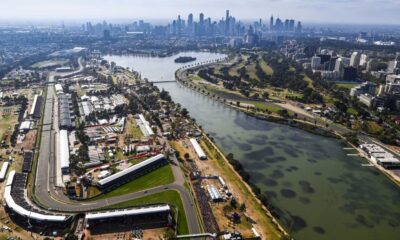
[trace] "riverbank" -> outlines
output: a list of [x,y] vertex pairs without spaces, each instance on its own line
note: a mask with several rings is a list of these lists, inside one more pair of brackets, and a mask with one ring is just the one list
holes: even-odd
[[[193,83],[189,80],[185,80],[181,75],[184,73],[178,73],[183,69],[178,69],[175,73],[175,75],[177,82],[190,89],[199,93],[213,100],[221,103],[228,107],[244,113],[249,116],[262,120],[286,125],[297,128],[310,133],[326,137],[330,137],[340,139],[358,151],[360,156],[364,158],[393,182],[400,187],[400,177],[392,172],[373,162],[364,152],[347,140],[345,136],[339,132],[331,130],[328,125],[323,126],[323,125],[318,124],[316,120],[314,123],[297,118],[297,119],[292,116],[283,117],[276,114],[259,111],[255,108],[251,108],[247,106],[242,106],[237,100],[239,99],[231,99],[226,97],[227,95],[222,91],[220,95],[219,92],[210,91],[205,88],[200,88],[197,84]],[[250,101],[250,99],[240,99],[243,101]],[[188,70],[186,69],[182,71]]]
[[[226,98],[223,94],[219,95],[218,93],[212,92],[204,88],[200,89],[197,85],[187,80],[182,79],[178,73],[179,68],[175,74],[177,82],[212,99],[221,103],[228,107],[244,113],[249,116],[254,117],[258,119],[276,123],[288,125],[289,126],[298,128],[311,133],[328,137],[343,138],[325,126],[320,125],[315,122],[313,123],[296,118],[292,117],[283,117],[276,114],[270,114],[265,111],[258,111],[254,108],[250,108],[246,106],[242,106],[241,104],[237,104],[237,99],[232,99]],[[245,100],[250,101],[250,98]]]

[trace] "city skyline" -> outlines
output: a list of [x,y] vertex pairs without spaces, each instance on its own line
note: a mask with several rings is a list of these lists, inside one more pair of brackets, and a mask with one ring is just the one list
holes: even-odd
[[[116,20],[125,21],[143,19],[157,21],[166,21],[179,15],[186,16],[190,13],[197,15],[202,12],[214,19],[221,19],[227,8],[241,21],[262,19],[266,22],[272,13],[275,17],[300,19],[304,22],[313,23],[317,22],[326,23],[376,24],[393,25],[400,21],[400,17],[397,13],[400,8],[400,2],[392,0],[357,0],[350,3],[346,1],[334,1],[328,0],[324,1],[276,0],[260,1],[262,0],[240,1],[234,0],[227,3],[221,0],[213,1],[192,1],[184,3],[180,0],[164,1],[160,0],[150,1],[137,0],[133,1],[122,0],[112,1],[107,0],[97,1],[92,0],[80,1],[74,0],[66,2],[43,0],[34,1],[22,0],[18,0],[10,2],[3,2],[0,11],[0,21],[59,21],[63,20],[67,22],[82,20]],[[376,16],[371,19],[371,15]]]

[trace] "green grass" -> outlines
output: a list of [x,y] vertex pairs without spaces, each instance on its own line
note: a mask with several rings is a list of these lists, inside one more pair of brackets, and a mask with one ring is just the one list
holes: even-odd
[[280,110],[282,110],[282,108],[276,105],[266,104],[260,102],[256,102],[248,101],[249,102],[245,102],[243,103],[250,104],[254,105],[254,107],[260,110],[266,111],[264,110],[266,110],[276,113]]
[[65,59],[62,59],[58,60],[50,60],[38,62],[30,66],[33,68],[42,68],[53,67],[66,64],[70,61]]
[[129,136],[135,139],[139,139],[144,136],[143,135],[139,127],[134,121],[137,121],[133,119],[128,121],[127,122],[125,128],[125,133]]
[[167,204],[174,205],[178,210],[178,234],[188,234],[189,232],[186,217],[185,211],[184,210],[182,201],[178,192],[174,190],[167,190],[162,192],[150,195],[120,203],[101,208],[100,210],[117,209],[122,208],[126,208],[144,205],[153,204]]
[[343,88],[344,88],[349,90],[354,87],[359,85],[361,84],[355,83],[340,83],[335,85],[338,87]]
[[100,195],[89,200],[97,200],[109,198],[126,194],[136,192],[155,187],[172,183],[174,179],[173,173],[170,165],[166,165],[153,171],[129,182],[115,189],[110,192]]
[[350,107],[350,108],[347,109],[347,113],[354,115],[358,115],[358,113],[355,109]]
[[197,75],[194,75],[190,78],[194,81],[199,81],[203,79]]
[[303,79],[308,83],[308,87],[314,89],[313,80],[306,75],[304,75]]
[[372,121],[367,121],[364,123],[365,127],[364,126],[366,132],[373,134],[378,134],[382,133],[384,129],[382,129],[384,128],[377,123]]
[[269,75],[272,75],[273,74],[273,70],[264,60],[260,58],[260,66],[265,73]]
[[246,66],[246,70],[248,75],[249,75],[249,77],[253,79],[260,80],[255,73],[256,73],[255,65],[256,64],[252,63],[251,64]]
[[8,130],[9,136],[7,139],[7,144],[9,144],[10,137],[14,130],[14,128],[15,124],[18,122],[18,115],[14,114],[15,108],[15,106],[12,106],[8,107],[4,107],[0,108],[0,114],[3,114],[5,109],[9,109],[10,112],[5,114],[4,116],[0,116],[0,136],[2,140],[5,134]]

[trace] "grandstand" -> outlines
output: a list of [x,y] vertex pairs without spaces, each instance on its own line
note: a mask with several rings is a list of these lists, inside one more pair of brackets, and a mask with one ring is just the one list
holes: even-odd
[[33,156],[33,152],[29,151],[24,151],[23,155],[23,159],[22,170],[24,173],[28,173],[31,172]]
[[10,217],[16,222],[20,225],[28,228],[33,231],[40,232],[47,231],[52,233],[58,229],[60,234],[70,220],[70,216],[62,215],[56,215],[50,214],[46,212],[31,205],[27,199],[26,192],[27,173],[16,173],[15,171],[11,171],[6,181],[6,184],[4,192],[4,201],[6,206],[6,210],[10,213]]
[[97,184],[98,188],[103,191],[110,190],[130,181],[151,171],[167,163],[165,156],[163,154],[159,154],[146,160],[114,174],[101,180]]
[[156,206],[150,206],[138,208],[125,209],[99,212],[87,213],[85,219],[86,225],[91,231],[91,233],[100,233],[131,230],[134,228],[155,228],[162,227],[171,226],[173,221],[171,207],[168,205],[158,205]]
[[35,95],[34,98],[34,100],[32,104],[31,109],[29,113],[29,116],[34,119],[39,119],[41,114],[42,98],[43,97],[39,95]]

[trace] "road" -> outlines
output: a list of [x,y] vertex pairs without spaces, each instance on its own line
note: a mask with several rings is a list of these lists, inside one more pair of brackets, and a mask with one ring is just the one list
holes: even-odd
[[[56,137],[58,126],[54,126],[58,123],[52,118],[55,116],[54,107],[56,96],[53,85],[55,76],[64,76],[53,73],[49,73],[49,83],[47,87],[47,96],[45,101],[43,119],[43,125],[41,134],[41,138],[35,183],[34,194],[36,203],[49,211],[67,213],[80,213],[95,210],[104,207],[164,191],[167,189],[175,190],[180,194],[186,215],[188,227],[190,233],[201,233],[194,206],[194,202],[184,185],[185,180],[176,158],[171,165],[175,180],[172,184],[157,187],[143,191],[128,194],[97,201],[74,201],[69,199],[60,191],[56,187],[56,153],[55,149]],[[74,73],[77,73],[83,69],[80,59],[80,69]]]

